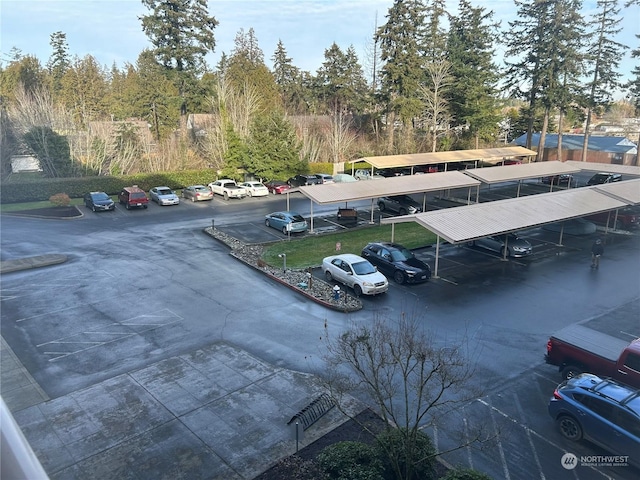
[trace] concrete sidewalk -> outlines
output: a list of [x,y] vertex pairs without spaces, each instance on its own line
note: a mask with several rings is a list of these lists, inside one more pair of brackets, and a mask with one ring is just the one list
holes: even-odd
[[0,274],[13,272],[43,267],[53,265],[64,263],[68,259],[66,255],[58,254],[46,254],[48,255],[43,255],[24,258],[0,261]]

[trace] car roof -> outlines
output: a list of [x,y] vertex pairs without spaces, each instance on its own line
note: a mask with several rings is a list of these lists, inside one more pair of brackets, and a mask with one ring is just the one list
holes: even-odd
[[170,188],[166,186],[156,186],[158,187],[153,187],[158,190],[161,189],[169,189],[170,191]]
[[389,249],[398,249],[405,248],[401,245],[396,243],[380,241],[378,242],[369,242],[367,246],[376,245],[382,246]]
[[352,263],[354,262],[367,261],[367,260],[358,255],[347,253],[343,254],[339,254],[328,257],[326,257],[332,260],[338,258],[342,259],[348,262]]

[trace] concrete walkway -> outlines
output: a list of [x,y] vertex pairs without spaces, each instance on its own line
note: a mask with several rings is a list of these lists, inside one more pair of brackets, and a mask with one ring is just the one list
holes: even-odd
[[[277,367],[227,343],[216,343],[200,349],[153,363],[140,370],[130,372],[51,400],[32,377],[6,342],[2,339],[0,374],[2,396],[48,475],[53,479],[120,479],[124,478],[157,479],[193,478],[206,479],[252,479],[296,450],[295,432],[287,424],[292,417],[325,391],[314,376]],[[298,441],[298,447],[302,449],[349,419],[334,407],[305,431]],[[63,255],[47,255],[2,262],[2,273],[45,266],[66,261]],[[348,413],[354,416],[365,408],[352,398],[347,403]]]

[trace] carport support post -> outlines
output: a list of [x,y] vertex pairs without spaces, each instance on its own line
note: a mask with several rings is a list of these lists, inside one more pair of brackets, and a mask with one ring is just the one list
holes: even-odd
[[313,215],[313,200],[310,200],[310,224],[311,228],[310,229],[310,233],[313,233],[314,218]]
[[371,207],[370,211],[371,211],[369,224],[372,225],[374,224],[374,200],[375,199],[371,198]]
[[433,278],[437,279],[438,278],[439,278],[438,274],[439,254],[440,241],[440,237],[441,236],[437,235],[436,250],[435,260],[434,269],[434,273]]

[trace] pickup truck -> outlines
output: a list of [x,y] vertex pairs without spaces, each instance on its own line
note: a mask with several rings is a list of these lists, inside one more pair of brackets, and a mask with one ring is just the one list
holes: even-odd
[[584,372],[591,373],[601,377],[610,377],[634,387],[640,388],[640,338],[628,342],[577,324],[565,328],[556,333],[549,338],[545,358],[546,363],[557,366],[563,378],[567,379]]
[[230,179],[220,179],[208,184],[208,186],[214,194],[221,195],[226,201],[230,198],[244,198],[247,194],[246,189],[237,185],[235,181]]

